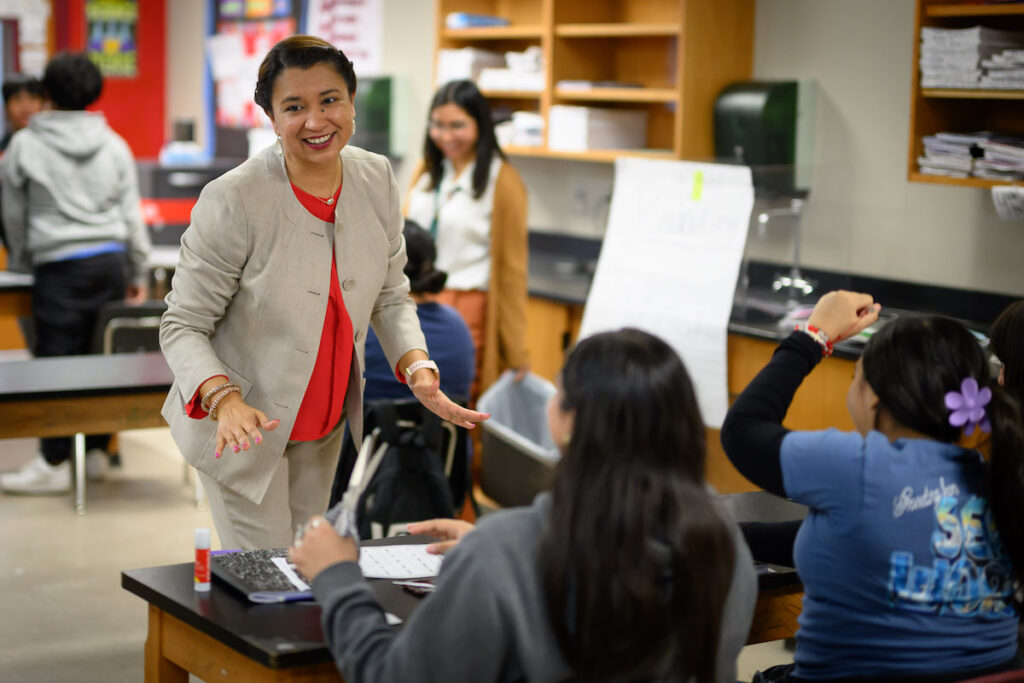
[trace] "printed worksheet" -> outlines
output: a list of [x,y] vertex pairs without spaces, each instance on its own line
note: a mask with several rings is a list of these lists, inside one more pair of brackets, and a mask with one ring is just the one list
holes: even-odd
[[360,547],[359,567],[366,578],[399,579],[423,578],[436,576],[440,569],[442,556],[427,554],[425,544],[411,545],[365,546]]

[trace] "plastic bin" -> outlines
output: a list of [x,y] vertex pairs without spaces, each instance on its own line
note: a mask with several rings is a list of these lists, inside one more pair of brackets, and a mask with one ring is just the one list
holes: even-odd
[[549,432],[546,409],[549,398],[556,393],[555,387],[543,378],[530,374],[520,382],[514,382],[514,373],[510,371],[503,374],[478,400],[478,410],[491,414],[490,419],[483,422],[481,484],[483,493],[504,507],[530,504],[537,493],[550,488],[554,467],[560,456]]

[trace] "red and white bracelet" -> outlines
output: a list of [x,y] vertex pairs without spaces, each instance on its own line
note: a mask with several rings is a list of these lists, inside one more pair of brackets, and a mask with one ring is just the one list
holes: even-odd
[[827,357],[832,355],[834,344],[829,338],[827,334],[815,326],[807,324],[795,326],[795,330],[803,332],[816,341],[822,348],[822,356]]

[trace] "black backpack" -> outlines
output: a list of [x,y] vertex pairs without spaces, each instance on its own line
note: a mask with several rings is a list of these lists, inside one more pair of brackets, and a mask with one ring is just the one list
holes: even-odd
[[[358,531],[362,539],[386,537],[404,533],[406,523],[438,517],[452,517],[454,513],[452,491],[444,472],[443,449],[452,437],[440,418],[413,399],[406,401],[368,401],[364,411],[364,426],[368,431],[377,426],[381,431],[376,443],[388,443],[388,448],[373,478],[361,497],[357,509]],[[357,454],[350,436],[346,434],[332,495],[332,504],[344,494]]]

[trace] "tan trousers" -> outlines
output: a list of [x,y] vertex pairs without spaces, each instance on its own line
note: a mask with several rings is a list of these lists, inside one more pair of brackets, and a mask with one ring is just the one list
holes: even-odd
[[[339,457],[345,422],[343,418],[334,430],[318,441],[289,441],[261,504],[256,504],[201,472],[199,476],[207,496],[212,517],[223,549],[258,549],[287,547],[291,544],[297,526],[305,524],[312,515],[326,512]],[[245,453],[234,454],[229,452],[222,457],[244,457]]]

